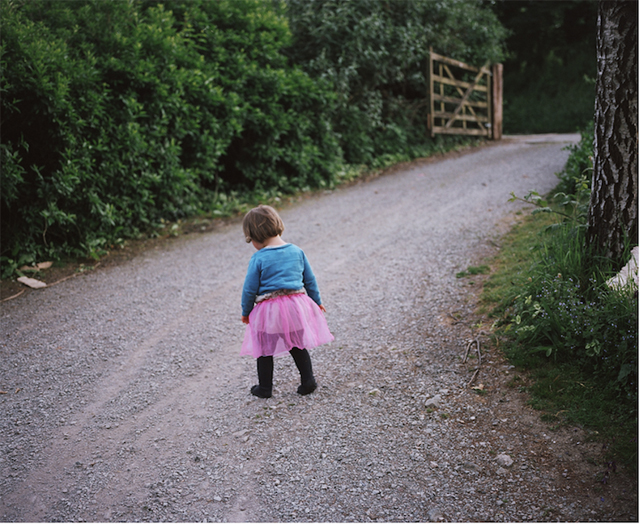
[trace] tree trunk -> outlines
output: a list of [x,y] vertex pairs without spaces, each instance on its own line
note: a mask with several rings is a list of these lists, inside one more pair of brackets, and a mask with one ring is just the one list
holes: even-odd
[[638,86],[638,54],[637,33],[638,5],[636,1],[607,1],[601,0],[599,4],[597,42],[598,69],[596,82],[594,166],[587,235],[587,242],[598,247],[603,254],[620,262],[626,238],[633,244],[637,244],[638,228],[637,190],[638,186],[638,108],[637,104]]

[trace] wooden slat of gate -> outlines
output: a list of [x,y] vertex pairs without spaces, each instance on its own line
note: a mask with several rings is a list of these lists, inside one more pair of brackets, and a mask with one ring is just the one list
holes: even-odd
[[474,72],[479,72],[481,68],[478,68],[457,60],[449,58],[431,51],[432,60],[438,61],[456,67]]
[[[489,116],[477,115],[470,115],[464,114],[462,115],[458,115],[457,120],[465,121],[470,122],[479,122],[486,123],[490,121]],[[455,114],[456,113],[450,112],[443,111],[445,112],[435,112],[434,115],[435,118],[451,119],[457,116]]]
[[[438,75],[433,75],[433,80],[439,83],[461,88],[466,89],[472,84],[461,80],[452,79]],[[479,85],[475,87],[475,91],[488,92],[488,87],[484,85]]]
[[464,108],[464,103],[478,86],[478,83],[482,77],[486,74],[488,79],[489,72],[487,68],[489,62],[487,62],[476,75],[475,80],[471,83],[462,97],[460,104],[456,108],[454,112],[454,116],[446,123],[445,127],[449,129],[452,128],[453,123],[457,120],[457,117]]
[[435,128],[437,134],[457,134],[477,136],[488,136],[488,131],[481,129],[472,129],[466,128],[468,129],[456,128],[448,128],[437,126]]
[[[490,106],[486,101],[470,101],[468,100],[464,102],[464,106],[486,109]],[[442,101],[448,103],[455,104],[459,103],[460,99],[459,98],[437,95],[439,94],[434,94],[434,99],[437,101]]]

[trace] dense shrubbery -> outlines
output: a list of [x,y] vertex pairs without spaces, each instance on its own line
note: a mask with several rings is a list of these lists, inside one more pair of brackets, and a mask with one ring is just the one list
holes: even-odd
[[517,339],[530,351],[538,351],[560,362],[571,362],[599,379],[602,389],[611,388],[633,402],[637,401],[638,375],[638,292],[609,289],[606,282],[628,260],[612,261],[585,247],[585,211],[589,196],[589,186],[585,179],[585,170],[593,153],[593,132],[590,127],[584,134],[579,145],[573,148],[565,170],[560,174],[562,190],[572,192],[560,194],[560,205],[569,217],[547,231],[540,254],[527,282],[520,288],[513,304],[511,320]]
[[347,163],[382,165],[389,161],[412,158],[457,143],[455,138],[428,139],[424,123],[424,58],[430,44],[459,58],[476,61],[499,57],[503,31],[492,14],[477,0],[418,1],[290,2],[255,0],[154,0],[114,1],[0,0],[3,24],[1,49],[2,139],[0,151],[3,169],[1,217],[3,275],[23,264],[68,255],[97,255],[108,245],[153,229],[160,223],[200,213],[220,213],[227,210],[230,194],[249,191],[271,194],[332,185],[344,172],[354,172]]
[[288,63],[280,50],[291,41],[286,19],[259,0],[176,2],[175,13],[151,1],[147,7],[128,2],[77,1],[72,3],[49,1],[3,2],[2,66],[3,158],[2,231],[3,256],[25,263],[37,258],[98,252],[104,244],[151,228],[162,219],[171,220],[222,206],[229,187],[277,191],[329,184],[340,161],[340,152],[329,118],[331,91]]

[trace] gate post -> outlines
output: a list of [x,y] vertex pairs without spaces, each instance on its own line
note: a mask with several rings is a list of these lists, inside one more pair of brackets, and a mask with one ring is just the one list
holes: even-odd
[[427,81],[429,88],[428,98],[429,108],[428,119],[427,123],[431,138],[435,137],[434,128],[435,123],[433,118],[434,108],[434,92],[433,69],[433,48],[429,47],[429,53],[427,75]]
[[491,116],[492,136],[492,140],[500,140],[502,137],[503,111],[503,64],[494,64],[492,67],[492,73],[491,104],[492,112]]

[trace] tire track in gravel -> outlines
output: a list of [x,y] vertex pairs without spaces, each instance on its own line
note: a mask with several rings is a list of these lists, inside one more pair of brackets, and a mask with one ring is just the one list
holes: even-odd
[[[308,398],[295,395],[297,373],[290,359],[276,360],[274,398],[265,401],[249,396],[248,387],[255,382],[255,361],[238,357],[244,327],[239,320],[239,294],[252,248],[244,243],[238,221],[210,233],[185,237],[126,263],[2,304],[0,387],[11,394],[0,395],[0,516],[6,521],[272,521],[429,520],[440,512],[448,520],[469,520],[473,513],[454,513],[446,502],[462,496],[455,470],[438,473],[422,469],[429,461],[443,465],[458,459],[447,454],[447,438],[456,456],[466,456],[470,428],[461,433],[440,434],[447,423],[424,410],[423,395],[449,389],[451,407],[465,398],[458,385],[466,380],[454,358],[460,353],[460,327],[451,326],[447,314],[454,308],[469,309],[455,273],[475,262],[490,242],[508,229],[519,206],[507,203],[510,191],[551,190],[567,155],[561,148],[578,137],[522,137],[436,161],[414,163],[375,179],[304,199],[281,212],[286,226],[284,238],[304,248],[317,274],[335,342],[312,353],[321,388]],[[490,478],[488,470],[479,474],[478,487]],[[483,398],[479,410],[495,410]],[[490,515],[486,499],[477,504]],[[504,515],[519,521],[517,512]]]

